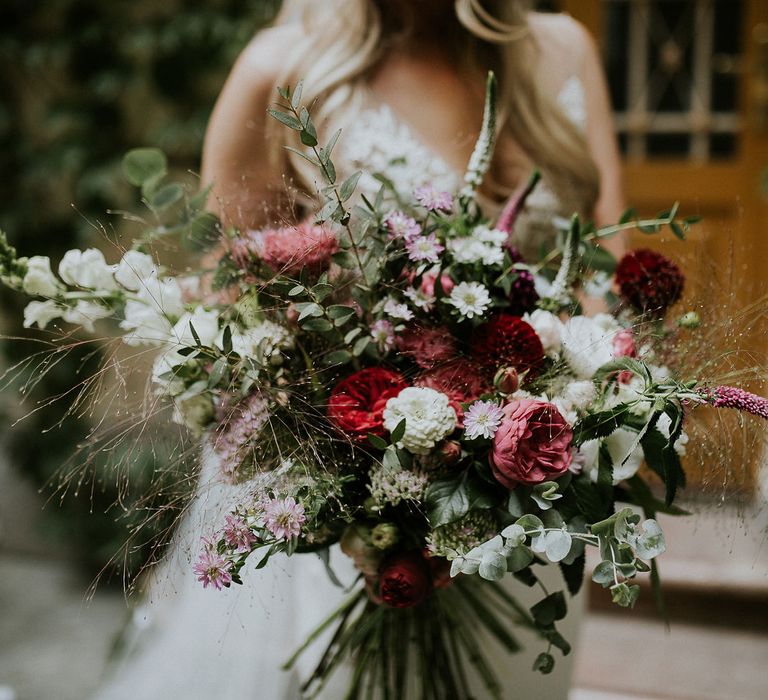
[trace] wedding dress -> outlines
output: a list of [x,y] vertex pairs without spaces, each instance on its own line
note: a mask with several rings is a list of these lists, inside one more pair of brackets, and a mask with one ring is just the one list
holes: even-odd
[[[255,570],[252,562],[241,572],[244,584],[220,591],[204,589],[191,572],[203,534],[208,534],[243,497],[250,486],[231,486],[221,480],[216,456],[209,449],[204,453],[198,493],[176,536],[167,559],[155,569],[144,602],[135,608],[116,657],[109,665],[105,682],[93,700],[155,700],[179,698],[186,700],[298,700],[301,682],[312,670],[323,645],[323,638],[288,673],[280,668],[313,629],[343,600],[346,591],[331,582],[324,562],[314,555],[276,556],[265,569]],[[358,187],[372,197],[381,185],[368,172],[385,172],[398,190],[407,194],[428,181],[447,191],[458,191],[462,177],[420,141],[415,132],[385,104],[369,105],[343,134],[335,161],[340,172],[365,171]],[[532,671],[533,660],[542,649],[542,642],[526,631],[514,631],[526,650],[511,656],[491,640],[483,639],[484,651],[501,678],[504,698],[511,700],[563,700],[567,698],[573,655],[557,658],[555,671],[546,677]],[[559,212],[557,197],[541,183],[528,199],[525,212],[516,225],[515,242],[524,254],[554,237],[553,220]],[[567,81],[559,96],[560,105],[575,123],[585,125],[584,94],[581,82],[575,77]],[[574,644],[584,603],[583,594],[569,600],[569,617],[559,625],[564,636]],[[331,549],[330,565],[340,582],[349,587],[357,576],[350,560],[335,547]],[[507,590],[525,605],[536,603],[542,594],[508,577]],[[343,668],[336,671],[320,697],[329,700],[342,697],[348,676]],[[549,590],[561,590],[565,587],[557,567],[546,566],[538,570]],[[472,682],[476,698],[488,697],[479,679]]]

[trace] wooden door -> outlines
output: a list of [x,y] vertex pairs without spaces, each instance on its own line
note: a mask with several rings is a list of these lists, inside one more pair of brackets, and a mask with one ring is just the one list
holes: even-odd
[[[766,363],[768,331],[765,324],[765,296],[768,292],[768,194],[765,174],[768,170],[768,0],[562,0],[561,7],[590,28],[601,49],[614,103],[616,126],[625,164],[625,187],[628,203],[643,214],[654,214],[679,200],[682,214],[698,214],[704,218],[685,244],[668,235],[658,238],[634,234],[632,247],[650,246],[684,262],[688,288],[683,306],[700,309],[706,321],[716,318],[711,335],[703,333],[682,350],[691,368],[699,366],[703,357],[718,357],[716,364],[703,370],[716,379],[745,383],[761,394],[768,390],[754,375],[740,376],[748,367]],[[760,431],[754,424],[743,429],[730,418],[740,456],[730,458],[730,474],[723,476],[708,443],[705,453],[686,460],[701,481],[722,480],[732,487],[753,485],[762,448]]]

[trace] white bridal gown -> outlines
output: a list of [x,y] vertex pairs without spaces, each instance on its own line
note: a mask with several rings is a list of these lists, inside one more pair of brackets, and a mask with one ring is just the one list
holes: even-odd
[[[198,494],[177,535],[166,561],[156,568],[143,601],[135,609],[95,700],[299,700],[301,681],[312,669],[323,643],[310,650],[289,673],[279,669],[312,630],[344,599],[345,591],[331,583],[323,564],[315,554],[276,558],[264,570],[243,569],[244,585],[222,590],[204,589],[191,572],[199,550],[199,537],[219,525],[247,488],[220,483],[217,461],[209,452],[204,458]],[[386,172],[400,192],[408,193],[426,181],[453,192],[461,186],[461,176],[420,142],[413,130],[385,104],[365,108],[359,119],[345,131],[338,149],[337,166],[342,171]],[[556,668],[549,677],[531,670],[534,659],[544,645],[530,633],[517,632],[526,649],[512,657],[488,640],[485,651],[503,682],[505,700],[567,700],[573,655],[564,658],[555,650]],[[551,233],[558,202],[551,191],[540,185],[529,198],[525,214],[516,225],[516,240],[524,254]],[[577,78],[570,78],[559,96],[562,109],[581,126],[585,117],[583,87]],[[582,595],[569,600],[570,615],[559,626],[566,639],[575,643],[584,603]],[[348,585],[356,576],[349,560],[333,547],[330,563],[339,579]],[[531,590],[509,577],[506,588],[524,604],[531,605],[542,596],[538,589]],[[340,669],[320,697],[327,700],[343,697],[347,669]],[[549,590],[566,589],[556,566],[538,567]],[[359,186],[372,195],[378,188],[377,180],[364,175]],[[477,699],[488,697],[479,681],[474,687]]]

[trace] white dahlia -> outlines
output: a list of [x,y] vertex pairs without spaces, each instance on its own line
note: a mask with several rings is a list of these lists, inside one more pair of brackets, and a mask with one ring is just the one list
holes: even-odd
[[383,413],[384,425],[387,430],[393,431],[402,420],[406,419],[405,433],[398,445],[415,454],[428,454],[437,444],[454,430],[456,425],[456,415],[446,395],[427,387],[410,387],[402,390],[396,397],[389,399]]

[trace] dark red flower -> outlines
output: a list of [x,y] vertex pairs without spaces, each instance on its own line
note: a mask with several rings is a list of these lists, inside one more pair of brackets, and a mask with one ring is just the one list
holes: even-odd
[[493,376],[499,367],[513,367],[519,372],[536,373],[544,358],[544,351],[541,341],[532,326],[521,318],[507,313],[499,313],[477,329],[471,345],[471,355],[474,360]]
[[378,367],[373,367],[358,371],[338,383],[331,392],[328,405],[328,416],[339,428],[359,442],[364,442],[368,433],[382,436],[384,432],[382,413],[388,400],[396,395],[407,386],[405,379],[397,372]]
[[[509,297],[510,305],[508,313],[517,316],[521,316],[534,310],[540,297],[536,290],[533,275],[529,270],[514,270],[511,275],[515,277],[511,285],[511,289]],[[517,248],[511,245],[507,245],[506,248],[510,256],[512,263],[518,263],[524,261]]]
[[447,395],[451,406],[456,413],[459,427],[462,425],[463,415],[462,403],[468,403],[473,401],[483,394],[491,391],[492,387],[479,366],[464,358],[458,358],[423,373],[415,380],[415,385],[433,389]]
[[381,599],[390,607],[401,608],[416,606],[428,596],[432,589],[432,576],[429,564],[420,551],[409,551],[395,554],[385,560],[379,571],[379,582]]
[[621,295],[636,311],[660,316],[681,297],[684,285],[684,277],[678,266],[666,257],[650,249],[639,249],[628,253],[621,259],[616,270],[616,279]]

